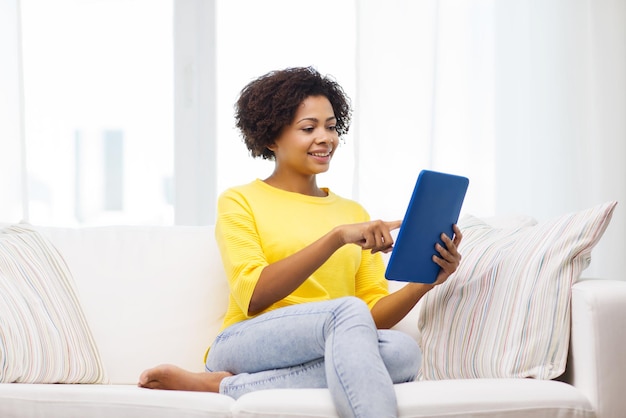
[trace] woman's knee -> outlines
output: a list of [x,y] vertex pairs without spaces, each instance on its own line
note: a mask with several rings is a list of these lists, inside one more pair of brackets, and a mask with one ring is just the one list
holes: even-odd
[[340,305],[352,310],[364,312],[369,312],[369,308],[365,302],[361,299],[357,297],[353,296],[347,296],[336,299]]
[[372,333],[372,338],[377,339],[376,327],[367,304],[360,299],[355,297],[343,297],[338,299],[334,299],[331,303],[333,307],[327,320],[327,329],[350,329],[355,326],[361,329],[364,327],[370,329]]
[[337,298],[338,304],[336,312],[340,315],[358,318],[368,323],[374,324],[370,309],[366,303],[362,300],[356,297],[349,296],[338,299]]

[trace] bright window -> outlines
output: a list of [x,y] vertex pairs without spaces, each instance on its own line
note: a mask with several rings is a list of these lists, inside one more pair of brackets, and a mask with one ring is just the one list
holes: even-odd
[[[25,105],[25,131],[29,220],[35,224],[64,225],[211,223],[217,195],[227,187],[270,175],[273,163],[251,159],[234,125],[233,106],[240,91],[250,80],[271,70],[296,66],[315,66],[320,72],[334,76],[356,103],[356,2],[349,0],[320,0],[311,8],[290,0],[218,0],[204,3],[152,0],[21,0]],[[353,194],[354,142],[350,134],[336,155],[332,170],[319,183],[348,198]]]
[[173,220],[173,81],[172,1],[162,0],[21,0],[25,110],[25,130],[30,219],[32,223],[55,225],[89,224],[171,224]]

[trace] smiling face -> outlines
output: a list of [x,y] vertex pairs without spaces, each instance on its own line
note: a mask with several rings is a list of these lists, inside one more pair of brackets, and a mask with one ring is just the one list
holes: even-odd
[[274,152],[276,165],[274,174],[282,176],[287,175],[305,177],[310,177],[328,170],[330,162],[338,144],[338,135],[336,131],[336,118],[330,101],[325,96],[309,96],[299,106],[291,124],[285,126],[278,137],[270,148]]

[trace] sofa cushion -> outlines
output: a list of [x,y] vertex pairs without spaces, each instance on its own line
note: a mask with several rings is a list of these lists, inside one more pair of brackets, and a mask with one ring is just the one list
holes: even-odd
[[57,418],[77,417],[100,418],[122,417],[127,418],[231,418],[231,409],[235,401],[228,396],[212,393],[176,391],[151,390],[129,385],[36,385],[0,384],[0,417],[34,417]]
[[471,215],[465,216],[458,222],[464,236],[460,249],[463,259],[455,274],[445,283],[429,292],[423,300],[418,325],[420,331],[423,360],[419,379],[426,380],[464,378],[482,378],[531,377],[550,380],[564,373],[567,357],[570,327],[570,288],[590,262],[590,253],[603,234],[611,218],[616,202],[608,202],[589,209],[564,215],[535,225],[516,228],[496,228]]
[[64,256],[74,276],[84,309],[110,380],[114,384],[136,384],[142,371],[161,363],[171,363],[192,371],[204,371],[204,353],[217,334],[222,324],[228,301],[228,287],[214,235],[214,226],[108,226],[75,228],[37,227],[38,231],[50,239]]
[[[519,214],[512,214],[508,215],[490,217],[483,219],[490,225],[499,228],[518,228],[535,225],[538,222],[531,216]],[[416,326],[419,319],[422,301],[420,301],[413,309],[392,328],[410,334],[418,343],[421,339],[419,330]],[[388,283],[390,292],[394,292],[404,287],[408,283],[397,281],[389,281]],[[387,264],[391,253],[386,253],[381,255]],[[397,229],[394,233],[397,237]]]
[[39,383],[103,383],[106,379],[98,352],[75,290],[73,279],[64,259],[51,243],[28,225],[14,225],[0,230],[0,382]]
[[[588,400],[575,388],[562,382],[525,379],[489,379],[463,380],[413,382],[395,385],[399,418],[434,418],[438,417],[453,418],[535,418],[555,417],[564,418],[594,418],[595,414]],[[326,389],[277,389],[249,393],[239,398],[233,408],[233,418],[261,418],[280,417],[285,418],[308,417],[338,417],[332,403],[330,392]]]

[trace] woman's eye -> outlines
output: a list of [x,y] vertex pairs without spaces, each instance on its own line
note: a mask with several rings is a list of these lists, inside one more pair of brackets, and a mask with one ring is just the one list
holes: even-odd
[[336,126],[334,125],[330,126],[327,128],[332,131],[336,131]]

